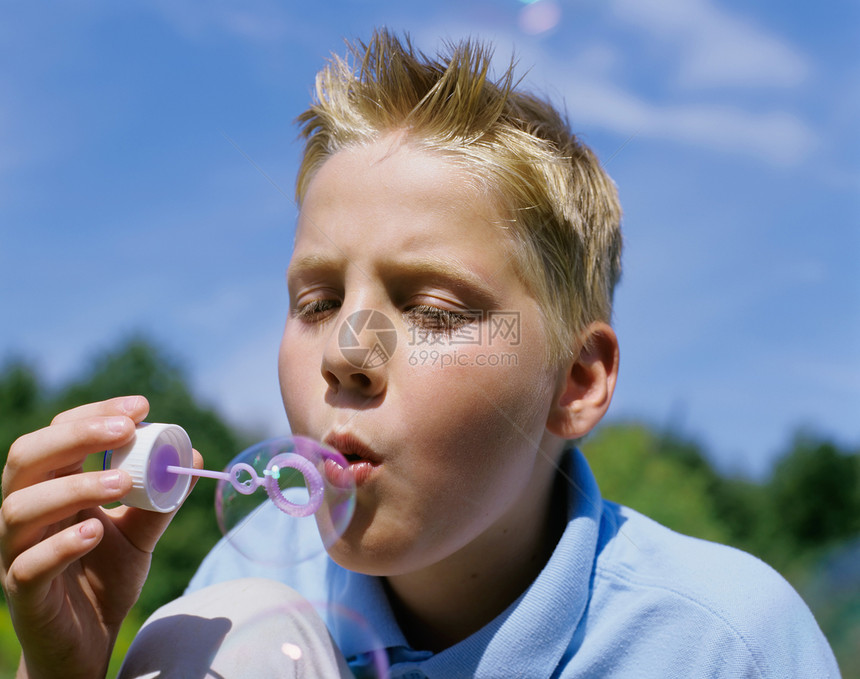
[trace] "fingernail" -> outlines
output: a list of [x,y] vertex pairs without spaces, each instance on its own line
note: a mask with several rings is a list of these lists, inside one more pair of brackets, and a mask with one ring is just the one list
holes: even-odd
[[93,540],[96,536],[96,527],[92,521],[87,521],[79,526],[79,534],[82,539],[86,541]]
[[101,475],[100,480],[104,488],[108,490],[115,491],[120,489],[122,484],[122,472],[114,470]]
[[123,433],[125,429],[126,425],[127,418],[123,417],[111,417],[107,418],[106,425],[110,433],[116,435]]
[[138,407],[140,400],[140,396],[129,396],[124,399],[121,404],[121,409],[126,413],[130,414],[136,411]]

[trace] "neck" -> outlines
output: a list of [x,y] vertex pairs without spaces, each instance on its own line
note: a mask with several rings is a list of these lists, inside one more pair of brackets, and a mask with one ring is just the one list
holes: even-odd
[[[438,652],[463,640],[493,620],[521,595],[536,578],[549,559],[565,527],[564,486],[553,482],[555,466],[540,481],[544,492],[536,493],[532,482],[515,509],[473,542],[444,560],[420,571],[387,577],[386,582],[390,601],[399,624],[414,649]],[[547,498],[543,503],[533,502],[535,497]]]

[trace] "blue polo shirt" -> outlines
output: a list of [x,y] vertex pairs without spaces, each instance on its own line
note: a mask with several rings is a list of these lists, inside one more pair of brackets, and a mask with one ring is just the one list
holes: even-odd
[[[211,551],[189,585],[189,591],[229,579],[252,576],[273,578],[289,585],[322,608],[332,635],[352,666],[360,665],[377,644],[386,650],[392,677],[399,679],[537,677],[603,677],[658,678],[725,677],[812,678],[840,676],[832,651],[805,603],[781,576],[756,558],[732,548],[681,535],[628,508],[603,500],[584,456],[572,449],[562,460],[562,472],[570,479],[567,506],[568,522],[559,543],[540,575],[505,612],[467,639],[439,653],[411,648],[393,616],[381,579],[343,570],[321,550],[318,557],[290,567],[268,567],[246,560],[224,539]],[[266,509],[252,520],[263,541],[271,538],[271,509]],[[319,540],[312,521],[300,540]],[[354,611],[367,623],[366,627],[337,611]]]

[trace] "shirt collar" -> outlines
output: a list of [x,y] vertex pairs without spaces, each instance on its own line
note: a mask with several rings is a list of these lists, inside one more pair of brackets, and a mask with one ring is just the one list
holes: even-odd
[[344,615],[328,622],[334,637],[347,659],[371,653],[380,646],[387,649],[392,662],[408,659],[429,674],[443,676],[497,676],[500,667],[510,676],[527,676],[551,673],[570,646],[572,638],[588,602],[591,576],[598,543],[602,502],[597,485],[585,459],[578,450],[572,449],[562,457],[559,472],[567,486],[567,525],[560,540],[544,569],[526,591],[499,616],[479,631],[454,646],[436,654],[410,649],[404,635],[397,625],[381,579],[348,571],[329,561],[328,579],[332,601],[337,601],[348,611],[360,611],[366,625],[344,624]]

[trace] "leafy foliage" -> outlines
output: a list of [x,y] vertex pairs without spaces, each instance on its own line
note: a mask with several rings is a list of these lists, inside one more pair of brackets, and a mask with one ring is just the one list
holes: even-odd
[[718,517],[716,508],[708,490],[712,482],[710,468],[700,456],[672,441],[665,440],[642,425],[618,425],[606,428],[582,447],[604,497],[627,505],[680,532],[720,542],[727,542],[730,534]]
[[780,518],[783,528],[791,537],[794,548],[803,549],[840,541],[860,533],[860,467],[857,463],[857,458],[845,455],[832,442],[815,440],[807,436],[798,436],[790,453],[777,464],[770,485],[773,509]]

